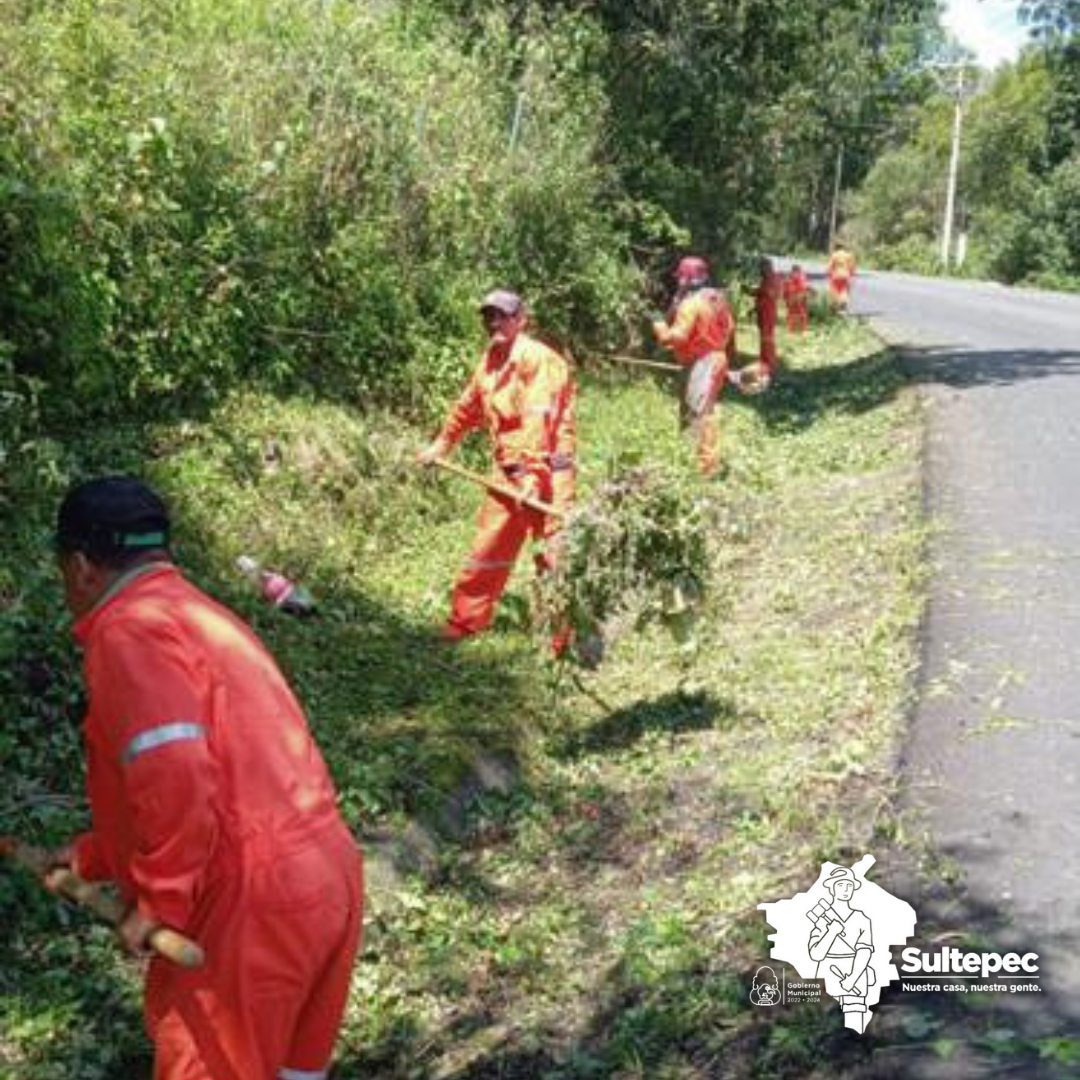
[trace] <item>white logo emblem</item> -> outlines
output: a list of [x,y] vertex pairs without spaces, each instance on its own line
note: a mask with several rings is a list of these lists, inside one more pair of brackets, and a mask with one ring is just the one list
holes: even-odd
[[791,964],[803,979],[823,978],[825,991],[840,1003],[846,1027],[864,1033],[883,988],[900,977],[892,958],[891,947],[905,944],[914,931],[916,920],[914,908],[865,878],[875,859],[866,855],[851,867],[825,862],[814,887],[789,899],[758,905],[777,932],[769,937],[774,943],[770,957]]
[[761,1006],[772,1006],[780,1003],[781,993],[777,976],[770,966],[761,966],[755,974],[749,997],[751,1003]]

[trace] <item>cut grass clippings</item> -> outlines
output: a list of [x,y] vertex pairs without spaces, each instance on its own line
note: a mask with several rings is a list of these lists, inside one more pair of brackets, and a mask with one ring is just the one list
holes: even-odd
[[[479,493],[459,481],[420,474],[410,460],[426,434],[316,401],[237,396],[205,423],[97,435],[66,447],[71,472],[140,467],[150,446],[149,475],[169,494],[180,521],[180,558],[198,580],[257,623],[305,700],[355,830],[409,838],[415,873],[376,857],[366,949],[356,976],[338,1071],[341,1077],[810,1076],[821,1059],[833,1074],[858,1047],[844,1036],[837,1008],[790,1010],[773,1020],[748,1006],[748,974],[767,959],[766,928],[755,906],[804,884],[823,860],[862,855],[893,785],[892,763],[907,703],[923,592],[919,404],[895,357],[855,322],[837,322],[781,344],[788,366],[768,394],[748,399],[728,394],[721,409],[726,475],[709,483],[696,477],[693,451],[676,429],[676,402],[665,376],[584,371],[579,416],[583,498],[609,474],[611,462],[658,461],[707,501],[713,575],[691,647],[678,647],[660,627],[622,636],[598,672],[570,678],[537,652],[528,628],[529,559],[522,559],[493,633],[448,651],[433,644],[453,576],[468,550]],[[50,901],[22,919],[2,953],[13,993],[0,1008],[0,1076],[138,1077],[144,1067],[129,969],[94,934],[64,937],[65,965],[54,969],[40,941],[57,926]],[[320,619],[293,622],[262,606],[232,567],[244,551],[302,578],[320,600]],[[49,819],[12,822],[32,839],[78,825],[77,815],[59,811]],[[498,785],[475,783],[478,761],[505,765]]]

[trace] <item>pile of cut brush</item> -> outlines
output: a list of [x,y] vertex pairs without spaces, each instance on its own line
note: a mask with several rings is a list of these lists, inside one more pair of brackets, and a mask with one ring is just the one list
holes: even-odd
[[568,623],[573,632],[573,644],[565,658],[587,668],[597,667],[607,650],[626,632],[655,622],[666,626],[682,648],[693,648],[693,621],[704,594],[709,572],[706,499],[661,466],[643,465],[626,468],[613,467],[606,481],[572,512],[560,537],[561,546],[556,570],[537,579],[536,628],[543,634]]

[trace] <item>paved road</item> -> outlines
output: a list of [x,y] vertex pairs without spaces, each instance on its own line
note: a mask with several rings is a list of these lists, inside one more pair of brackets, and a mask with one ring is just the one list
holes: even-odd
[[1042,1010],[1072,1024],[1080,1015],[1080,297],[888,274],[862,273],[855,284],[851,311],[867,316],[892,340],[907,343],[929,401],[928,507],[939,527],[931,544],[935,571],[925,632],[922,687],[904,760],[908,806],[917,808],[934,844],[961,868],[971,917],[992,928],[990,947],[1034,949],[1044,958]]

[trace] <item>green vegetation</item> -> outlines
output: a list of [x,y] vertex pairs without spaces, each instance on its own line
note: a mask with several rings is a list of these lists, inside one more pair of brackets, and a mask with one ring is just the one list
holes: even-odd
[[[805,1076],[824,1053],[840,1068],[873,1045],[843,1042],[836,1010],[805,1010],[768,1025],[750,1013],[743,978],[768,952],[755,904],[783,893],[821,860],[860,852],[887,799],[921,603],[918,406],[897,360],[861,329],[813,307],[814,333],[781,344],[790,368],[767,395],[724,402],[725,478],[705,485],[680,434],[668,378],[600,367],[597,353],[640,347],[646,313],[667,301],[665,274],[682,250],[703,250],[732,284],[760,247],[821,247],[827,234],[834,162],[842,142],[849,186],[870,175],[859,219],[879,223],[894,213],[873,164],[897,120],[931,93],[917,63],[941,40],[933,0],[674,2],[425,0],[352,5],[344,0],[0,0],[0,829],[52,845],[85,823],[79,734],[83,695],[48,539],[57,502],[71,481],[102,472],[136,471],[164,490],[179,520],[177,556],[193,578],[255,623],[299,690],[369,861],[371,917],[348,1019],[341,1076],[488,1076]],[[625,623],[597,673],[556,665],[536,646],[529,559],[523,559],[492,634],[449,651],[433,641],[480,495],[458,480],[418,472],[412,461],[477,353],[476,297],[497,283],[521,290],[544,331],[581,360],[582,497],[625,499],[604,485],[627,468],[662,495],[610,542],[613,592],[640,578],[647,530],[688,577],[619,611],[594,590],[567,599]],[[124,1080],[146,1074],[150,1051],[140,1030],[138,975],[101,930],[6,870],[0,877],[0,1077]],[[1027,259],[1024,215],[1045,208],[1046,250],[1075,257],[1075,148],[1068,139],[1069,79],[1033,59],[1002,79],[1002,99],[1023,104],[1016,131],[980,121],[987,193],[997,146],[1018,182],[992,206],[1003,241],[978,257],[1022,276],[1074,267]],[[265,606],[233,567],[243,551],[302,580],[320,600],[319,618],[293,622]],[[878,166],[918,173],[941,147],[933,102],[927,104],[927,154]],[[1077,1047],[1060,1039],[1025,1049],[1065,1062]],[[921,243],[922,217],[882,244]],[[704,586],[693,634],[678,612]]]
[[[535,648],[525,611],[532,573],[524,559],[494,633],[451,651],[432,649],[450,581],[470,537],[477,493],[460,481],[423,475],[409,463],[424,434],[386,413],[359,414],[328,402],[238,390],[201,421],[156,421],[91,432],[67,443],[58,457],[64,474],[138,466],[170,496],[180,522],[179,555],[194,577],[254,621],[300,689],[332,768],[351,825],[369,838],[372,916],[347,1028],[342,1075],[492,1075],[501,1068],[528,1075],[710,1075],[708,1062],[733,1053],[772,1075],[799,1076],[839,1028],[826,1010],[763,1029],[750,1014],[739,973],[767,952],[755,903],[781,893],[820,859],[859,848],[889,786],[891,756],[914,662],[911,634],[920,610],[919,412],[896,361],[855,326],[837,322],[783,348],[791,367],[768,395],[724,401],[727,479],[702,485],[691,448],[678,434],[667,378],[596,372],[585,375],[580,414],[585,498],[605,482],[613,462],[647,458],[698,500],[708,521],[712,573],[693,648],[678,648],[661,627],[622,636],[600,671],[574,686]],[[100,930],[89,930],[17,877],[0,876],[0,916],[12,931],[3,946],[2,1062],[19,1078],[138,1076],[147,1058],[138,1028],[136,976]],[[82,820],[74,703],[78,684],[43,535],[55,488],[37,501],[11,566],[32,567],[5,592],[5,696],[13,709],[4,731],[4,826],[40,842],[58,841]],[[247,549],[301,577],[321,600],[321,618],[295,622],[265,607],[231,565]]]
[[359,6],[336,0],[179,0],[166,8],[140,0],[2,0],[0,46],[0,400],[26,402],[34,393],[52,423],[211,407],[241,384],[289,394],[305,387],[334,400],[390,405],[400,414],[430,415],[462,376],[462,346],[472,341],[474,300],[494,282],[513,284],[529,298],[545,330],[576,349],[623,342],[640,325],[642,269],[661,275],[671,267],[674,246],[692,243],[729,268],[761,241],[820,240],[828,199],[835,109],[893,112],[911,95],[884,89],[933,35],[931,0],[862,0],[841,10],[823,0],[783,9],[761,0],[728,5],[502,4],[458,0]]
[[[960,271],[968,276],[1057,288],[1080,288],[1080,227],[1076,210],[1080,193],[1080,146],[1077,142],[1080,95],[1080,55],[1076,43],[1067,39],[1042,47],[1031,47],[1018,61],[989,76],[966,72],[966,85],[975,89],[965,100],[957,186],[960,212],[956,227],[967,234],[966,256]],[[929,273],[940,272],[940,236],[952,135],[954,103],[941,93],[913,114],[914,134],[879,156],[851,203],[852,216],[845,227],[858,246],[880,266]],[[927,184],[927,177],[940,177],[940,183]]]
[[[0,111],[0,326],[17,371],[53,390],[42,402],[56,415],[202,406],[253,380],[275,392],[310,387],[322,394],[422,413],[458,384],[463,344],[472,338],[474,300],[496,280],[511,281],[527,295],[551,333],[599,339],[617,332],[638,278],[623,256],[625,241],[605,192],[614,181],[596,151],[606,110],[596,80],[584,67],[589,43],[556,25],[543,39],[511,47],[506,26],[492,17],[482,50],[470,51],[456,26],[414,6],[186,1],[168,6],[117,3],[19,4],[27,18],[0,20],[0,72],[8,94]],[[527,118],[515,122],[515,87],[531,102]]]

